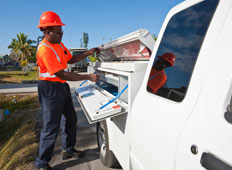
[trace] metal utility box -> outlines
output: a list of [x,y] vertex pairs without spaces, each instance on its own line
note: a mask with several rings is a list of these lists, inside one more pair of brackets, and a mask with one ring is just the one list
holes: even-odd
[[88,73],[94,73],[98,74],[100,78],[96,83],[90,82],[85,86],[83,85],[75,90],[79,101],[90,123],[98,122],[108,117],[112,117],[130,112],[131,106],[139,88],[142,82],[150,56],[152,50],[154,46],[155,41],[151,35],[147,30],[141,29],[125,36],[119,38],[101,46],[101,51],[98,57],[100,60],[94,63],[90,63],[88,67]]

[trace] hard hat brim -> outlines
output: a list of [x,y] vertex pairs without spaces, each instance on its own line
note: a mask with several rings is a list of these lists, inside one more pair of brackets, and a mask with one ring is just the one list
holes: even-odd
[[45,24],[39,24],[37,27],[39,28],[53,26],[65,26],[65,24],[61,23],[49,23]]
[[169,61],[170,60],[165,59],[161,56],[156,56],[159,58],[161,58],[166,61],[171,65],[169,66],[173,66],[175,64]]

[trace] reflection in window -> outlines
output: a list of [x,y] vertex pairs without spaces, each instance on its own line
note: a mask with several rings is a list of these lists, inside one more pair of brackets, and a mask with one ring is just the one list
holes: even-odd
[[[148,83],[147,90],[150,92],[169,99],[180,102],[184,99],[191,77],[198,55],[206,33],[213,15],[218,3],[218,0],[207,0],[202,2],[184,10],[178,13],[171,18],[167,26],[162,39],[158,50],[156,59],[153,64]],[[167,54],[171,54],[176,58],[172,66],[169,61],[162,56]],[[164,61],[161,60],[166,60],[166,64]],[[159,86],[156,88],[154,87]]]

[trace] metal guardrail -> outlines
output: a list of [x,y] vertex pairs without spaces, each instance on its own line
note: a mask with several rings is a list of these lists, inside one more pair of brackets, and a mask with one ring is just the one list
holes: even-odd
[[0,71],[15,71],[22,70],[22,68],[18,66],[0,66]]

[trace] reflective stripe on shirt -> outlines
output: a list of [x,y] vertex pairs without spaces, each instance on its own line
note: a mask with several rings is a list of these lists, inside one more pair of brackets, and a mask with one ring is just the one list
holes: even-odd
[[45,73],[39,73],[40,78],[41,77],[54,78],[56,77],[56,75],[52,75],[52,76],[47,72]]
[[150,77],[149,80],[151,80],[155,78],[160,75],[164,74],[164,72],[162,72],[157,74],[156,74]]
[[[49,47],[55,54],[56,56],[58,61],[60,62],[60,59],[56,52],[51,46],[46,43],[43,43],[39,45],[37,51],[38,51],[40,47],[45,46]],[[60,45],[61,45],[61,44],[60,43]]]
[[[42,77],[54,78],[58,76],[55,75],[53,75],[51,76],[49,72],[41,73],[39,71],[39,76]],[[67,72],[68,72],[68,68],[67,68],[65,69],[63,70]],[[39,70],[41,69],[39,68],[38,66]]]
[[[52,50],[55,54],[57,58],[57,59],[60,63],[60,59],[56,52],[51,46],[46,43],[43,43],[39,45],[37,49],[37,51],[38,51],[40,47],[45,46],[46,46]],[[51,76],[49,72],[41,73],[40,72],[40,67],[38,67],[39,69],[39,76],[42,77],[47,78],[45,77],[50,78],[54,78],[58,76],[54,75]],[[59,43],[59,44],[63,50],[64,50],[63,46]],[[63,70],[67,72],[68,70],[68,68],[66,68]]]
[[63,46],[59,43],[59,44],[63,50],[64,50]]

